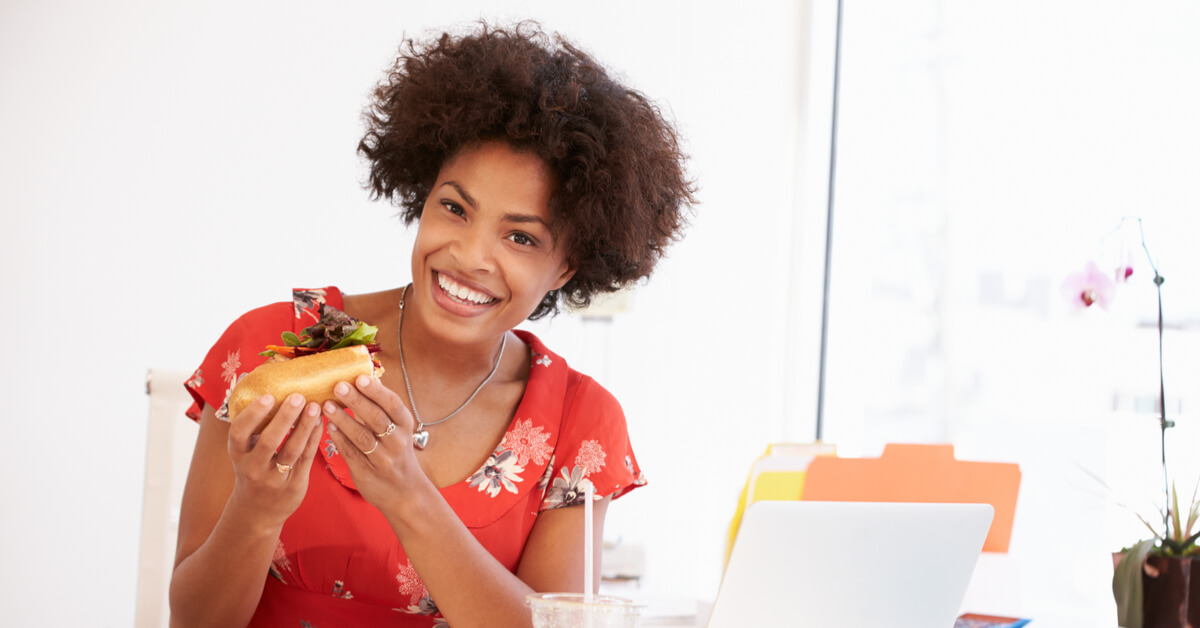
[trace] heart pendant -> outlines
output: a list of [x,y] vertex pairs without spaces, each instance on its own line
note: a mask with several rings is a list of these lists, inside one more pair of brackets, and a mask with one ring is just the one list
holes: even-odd
[[427,430],[423,429],[419,429],[413,433],[412,440],[413,438],[413,446],[422,451],[427,445],[429,438],[429,434]]

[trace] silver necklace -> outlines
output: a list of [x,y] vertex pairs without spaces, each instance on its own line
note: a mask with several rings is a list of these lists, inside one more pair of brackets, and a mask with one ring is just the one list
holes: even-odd
[[422,451],[427,445],[429,438],[429,434],[425,427],[436,425],[450,419],[462,411],[490,381],[496,373],[505,349],[507,340],[507,332],[502,337],[502,341],[491,371],[464,402],[456,409],[447,415],[437,420],[426,423],[422,421],[414,399],[404,358],[401,334],[406,293],[409,286],[404,286],[399,303],[398,332],[398,345],[401,369],[408,397],[416,424],[413,434],[413,446]]

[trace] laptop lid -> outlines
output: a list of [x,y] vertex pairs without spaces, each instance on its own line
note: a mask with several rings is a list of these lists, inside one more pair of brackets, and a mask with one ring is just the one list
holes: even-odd
[[994,513],[989,504],[890,503],[782,501],[756,502],[747,510],[709,620],[707,628],[740,628],[752,626],[871,628],[952,628]]

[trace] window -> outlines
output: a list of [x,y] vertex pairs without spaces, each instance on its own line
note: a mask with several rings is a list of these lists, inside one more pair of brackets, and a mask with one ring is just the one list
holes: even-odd
[[[1115,502],[1122,497],[1142,513],[1154,513],[1149,500],[1162,497],[1163,479],[1159,464],[1157,311],[1151,270],[1139,250],[1130,283],[1120,286],[1110,310],[1074,311],[1059,292],[1064,279],[1090,259],[1115,266],[1119,242],[1105,236],[1127,215],[1143,218],[1146,240],[1163,276],[1167,409],[1180,426],[1170,431],[1172,472],[1189,496],[1200,469],[1183,450],[1200,438],[1200,248],[1190,243],[1200,230],[1200,115],[1200,82],[1188,79],[1200,65],[1200,7],[1186,2],[1122,5],[1063,0],[1032,4],[918,2],[898,4],[878,0],[845,4],[824,435],[845,455],[877,455],[886,442],[953,442],[960,458],[1019,461],[1024,475],[1011,552],[1021,565],[1021,611],[1035,617],[1072,617],[1112,623],[1109,553],[1146,536],[1147,531]],[[1122,496],[1107,495],[1100,479]]]

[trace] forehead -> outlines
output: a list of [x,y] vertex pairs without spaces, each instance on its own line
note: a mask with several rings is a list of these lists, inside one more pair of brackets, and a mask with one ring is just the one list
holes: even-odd
[[440,188],[447,183],[453,183],[467,193],[478,206],[478,210],[493,210],[511,213],[534,214],[549,222],[551,217],[550,202],[556,184],[550,170],[542,159],[532,152],[515,150],[504,142],[490,142],[463,148],[444,163],[439,173],[436,187]]

